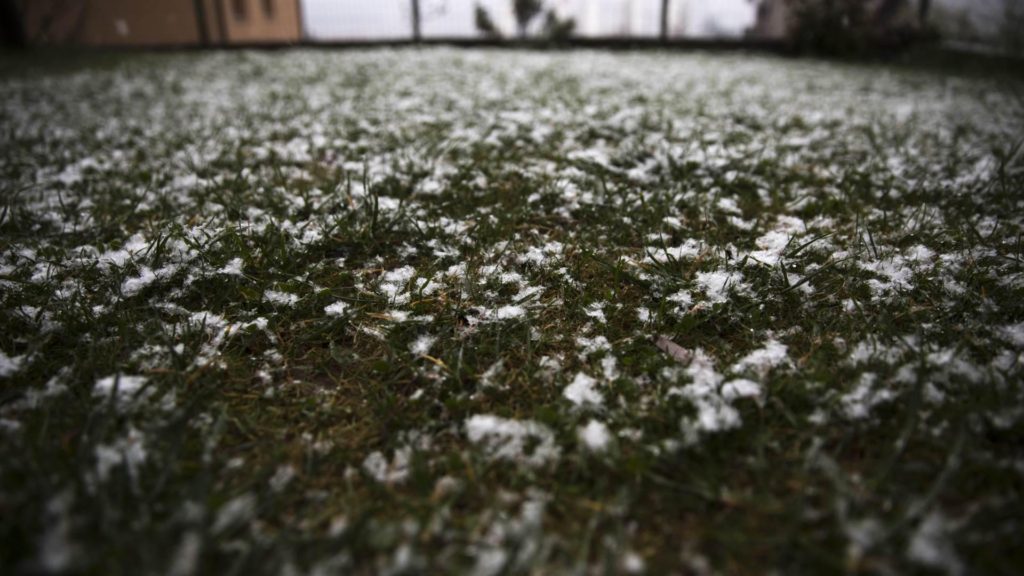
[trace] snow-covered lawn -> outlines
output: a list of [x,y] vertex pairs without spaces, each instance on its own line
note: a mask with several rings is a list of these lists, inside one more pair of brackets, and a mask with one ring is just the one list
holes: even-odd
[[92,66],[9,70],[0,84],[0,572],[129,574],[558,573],[798,573],[877,572],[1011,573],[1024,566],[1024,366],[1024,181],[1022,84],[877,66],[844,66],[742,55],[428,50],[134,55]]

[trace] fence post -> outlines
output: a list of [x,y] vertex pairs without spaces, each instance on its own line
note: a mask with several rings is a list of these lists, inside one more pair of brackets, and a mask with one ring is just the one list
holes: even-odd
[[194,0],[193,6],[194,10],[199,42],[200,46],[207,47],[209,44],[209,35],[207,27],[207,22],[205,10],[204,0]]
[[226,0],[215,0],[218,21],[219,45],[225,45],[229,44],[229,34],[226,20],[227,18],[227,11],[225,5]]
[[412,15],[413,37],[414,42],[420,43],[421,39],[420,14],[419,0],[411,0],[412,4]]
[[663,43],[667,42],[668,38],[668,16],[669,0],[662,0],[661,5],[660,34],[660,38]]

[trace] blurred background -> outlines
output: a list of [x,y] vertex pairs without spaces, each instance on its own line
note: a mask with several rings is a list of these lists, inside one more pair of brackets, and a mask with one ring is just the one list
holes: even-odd
[[845,55],[877,49],[899,48],[917,42],[938,42],[964,50],[1020,54],[1024,25],[1024,0],[0,0],[0,41],[10,48],[61,45],[159,47],[396,42],[581,42],[634,40],[651,42],[722,41],[737,43],[774,42],[805,52]]

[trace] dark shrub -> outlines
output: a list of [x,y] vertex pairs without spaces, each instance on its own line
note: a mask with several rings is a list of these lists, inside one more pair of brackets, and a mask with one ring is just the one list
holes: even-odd
[[792,38],[795,49],[802,53],[836,57],[864,57],[898,53],[916,43],[931,39],[934,34],[922,25],[927,9],[928,3],[919,3],[916,11],[910,0],[881,0],[876,2],[861,0],[791,0]]

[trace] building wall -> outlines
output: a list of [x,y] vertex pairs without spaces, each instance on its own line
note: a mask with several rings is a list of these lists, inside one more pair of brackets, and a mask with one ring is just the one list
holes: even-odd
[[297,42],[302,39],[298,0],[20,0],[19,5],[30,44],[78,44],[94,46],[172,46],[279,43]]
[[790,30],[790,10],[786,0],[762,0],[757,6],[757,11],[755,23],[748,31],[747,36],[755,39],[774,40],[780,40],[788,37]]
[[213,43],[238,44],[283,43],[297,42],[302,39],[299,0],[204,0],[208,24],[209,37]]
[[21,0],[20,7],[29,41],[36,44],[57,44],[72,43],[99,46],[120,46],[189,45],[197,43],[199,39],[193,0]]

